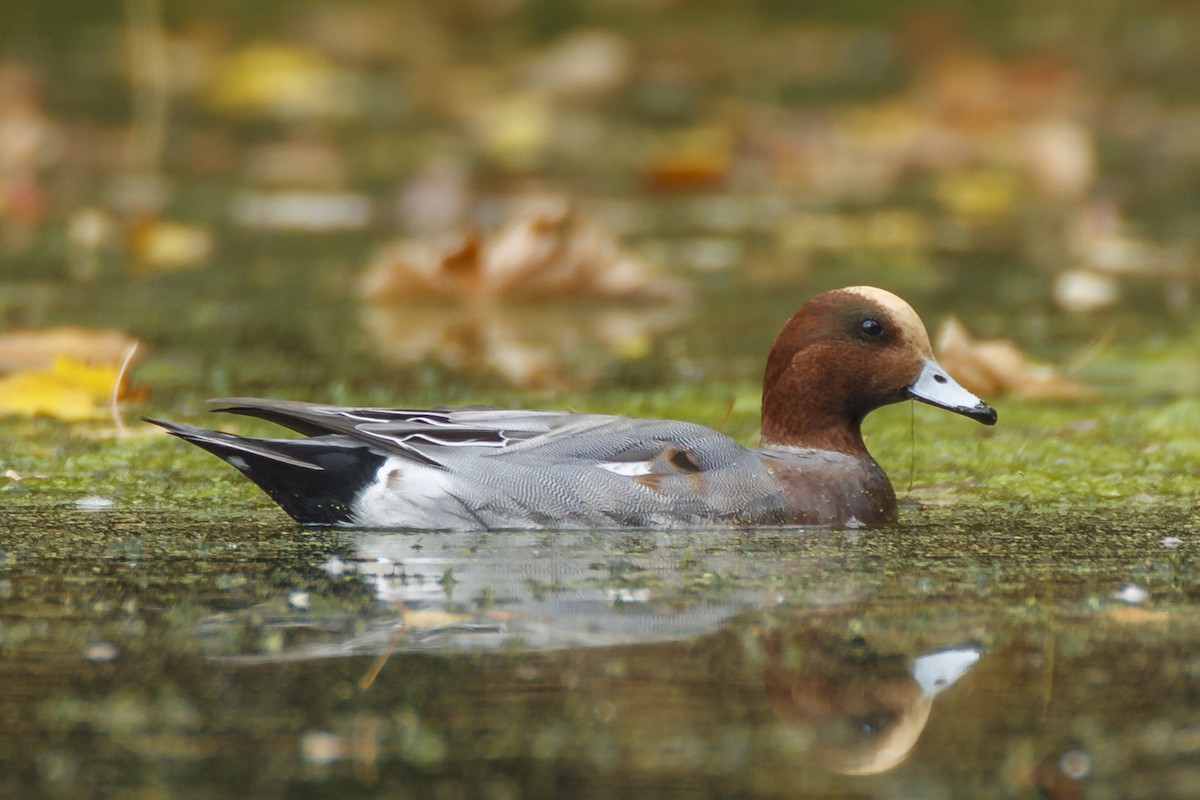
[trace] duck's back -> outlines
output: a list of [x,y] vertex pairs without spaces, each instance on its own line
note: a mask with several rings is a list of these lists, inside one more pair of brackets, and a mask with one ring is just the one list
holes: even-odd
[[253,439],[168,423],[167,430],[215,453],[244,472],[300,523],[412,529],[580,529],[723,526],[880,524],[893,516],[895,505],[886,477],[874,462],[834,452],[788,448],[753,450],[710,428],[690,423],[574,413],[485,409],[402,410],[336,407],[283,401],[240,399],[223,402],[219,409],[265,418],[309,436],[301,439]]

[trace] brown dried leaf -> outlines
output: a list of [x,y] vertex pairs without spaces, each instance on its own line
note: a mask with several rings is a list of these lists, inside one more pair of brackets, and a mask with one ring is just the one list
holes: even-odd
[[649,353],[657,336],[681,323],[687,311],[679,306],[605,307],[583,310],[549,304],[516,308],[444,308],[371,305],[364,309],[363,325],[375,349],[385,361],[406,367],[432,360],[460,373],[496,375],[513,385],[529,389],[547,389],[586,385],[613,359],[636,360]]
[[1024,397],[1072,399],[1087,394],[1085,385],[1060,375],[1052,366],[1028,366],[1023,352],[1013,341],[1004,339],[978,340],[973,338],[962,323],[953,316],[944,320],[937,333],[935,345],[939,362],[965,388],[984,397],[1013,394]]
[[[361,278],[360,293],[366,300],[381,303],[434,299],[446,302],[469,301],[478,294],[479,250],[478,234],[471,232],[465,237],[446,244],[404,240],[393,243],[380,252]],[[472,281],[463,281],[460,276],[472,273]]]
[[375,302],[413,301],[432,298],[469,304],[487,304],[502,301],[546,301],[566,297],[665,302],[685,301],[691,294],[682,282],[662,274],[622,248],[615,235],[600,223],[580,219],[565,200],[553,197],[524,211],[490,236],[473,231],[458,240],[436,244],[407,239],[393,244],[378,255],[363,276],[360,291],[365,299]]

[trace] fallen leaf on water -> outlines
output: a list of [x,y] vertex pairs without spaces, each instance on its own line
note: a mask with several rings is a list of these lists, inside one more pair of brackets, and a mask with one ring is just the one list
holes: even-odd
[[1068,399],[1081,397],[1088,392],[1083,384],[1065,377],[1049,366],[1028,364],[1022,350],[1012,340],[1000,339],[980,340],[973,338],[962,323],[954,317],[948,317],[938,329],[935,345],[939,362],[961,384],[971,392],[987,397],[1010,393],[1024,397],[1057,398]]
[[86,390],[72,386],[46,373],[18,373],[0,380],[0,416],[27,416],[48,415],[69,421],[75,421],[97,417],[99,410]]
[[120,375],[120,365],[92,364],[61,356],[54,360],[50,369],[46,374],[66,384],[78,387],[92,396],[102,398],[109,398]]
[[353,98],[340,91],[345,80],[325,56],[316,50],[279,43],[258,43],[227,55],[216,63],[206,86],[206,99],[212,108],[229,113],[295,119],[343,115],[353,108]]
[[536,201],[491,235],[473,231],[453,241],[402,240],[386,248],[367,269],[359,288],[365,300],[364,324],[373,343],[385,359],[408,367],[432,359],[460,372],[499,375],[511,384],[527,388],[549,388],[588,383],[615,359],[638,360],[651,352],[655,335],[676,325],[693,293],[685,282],[664,274],[625,249],[605,225],[580,217],[566,200],[554,197]]
[[632,361],[648,356],[657,337],[681,323],[687,312],[679,306],[614,307],[582,308],[572,304],[469,309],[371,305],[364,309],[363,324],[371,343],[384,360],[406,368],[432,360],[460,373],[475,375],[495,375],[514,385],[533,390],[587,385],[616,360]]
[[16,371],[0,379],[0,416],[48,416],[67,421],[75,421],[103,418],[112,414],[119,428],[124,428],[116,411],[116,400],[142,394],[141,390],[131,391],[124,379],[124,372],[136,351],[135,341],[123,353],[108,363],[90,363],[71,356],[59,355],[46,367]]
[[645,181],[649,189],[656,191],[686,191],[711,190],[724,184],[732,168],[734,153],[734,139],[732,131],[722,127],[710,126],[687,129],[667,138],[650,158],[645,168]]
[[550,198],[520,214],[490,236],[474,230],[453,241],[437,243],[423,240],[401,240],[382,251],[367,269],[360,284],[363,297],[373,302],[417,301],[430,298],[470,304],[486,304],[504,300],[551,300],[568,297],[669,302],[686,300],[691,294],[685,283],[663,274],[621,246],[615,234],[598,222],[582,218],[565,199]]
[[127,239],[129,250],[143,268],[153,271],[163,271],[187,269],[200,266],[211,256],[214,246],[212,233],[204,227],[185,223],[157,219],[152,217],[143,217],[131,222]]

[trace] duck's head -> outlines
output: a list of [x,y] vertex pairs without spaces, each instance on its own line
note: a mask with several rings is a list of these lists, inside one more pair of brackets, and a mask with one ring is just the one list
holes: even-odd
[[864,417],[873,409],[910,398],[968,416],[990,426],[998,420],[995,410],[954,381],[935,360],[926,328],[912,307],[896,295],[876,287],[858,286],[826,292],[811,299],[792,315],[779,334],[768,357],[763,390],[763,444],[820,448],[852,453],[865,452],[859,428]]

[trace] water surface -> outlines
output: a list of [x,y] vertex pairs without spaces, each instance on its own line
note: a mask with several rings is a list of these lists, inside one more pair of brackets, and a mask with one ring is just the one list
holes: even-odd
[[[1052,797],[1190,797],[1200,786],[1200,733],[1195,714],[1197,607],[1194,516],[1164,509],[1129,523],[1086,514],[994,513],[966,522],[961,513],[907,509],[903,528],[866,532],[743,531],[443,534],[297,531],[264,515],[56,509],[7,519],[3,577],[3,788],[11,796],[345,796],[560,797],[666,796],[1033,797],[1040,789]],[[54,524],[63,535],[23,540],[28,528]]]

